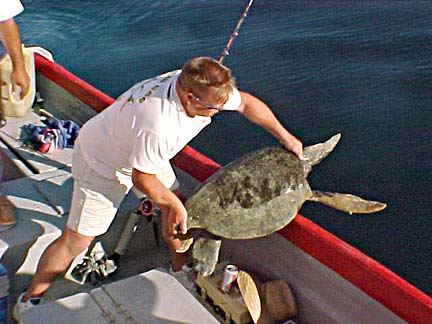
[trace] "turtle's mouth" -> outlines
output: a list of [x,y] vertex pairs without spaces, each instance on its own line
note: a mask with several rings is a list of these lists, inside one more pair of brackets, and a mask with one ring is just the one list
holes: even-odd
[[185,234],[176,234],[174,238],[176,239],[180,239],[178,240],[183,241],[193,237],[192,231],[190,230]]
[[191,231],[189,231],[185,234],[180,234],[176,235],[176,239],[180,240],[180,248],[179,246],[176,250],[177,253],[184,253],[188,251],[193,242],[193,236]]

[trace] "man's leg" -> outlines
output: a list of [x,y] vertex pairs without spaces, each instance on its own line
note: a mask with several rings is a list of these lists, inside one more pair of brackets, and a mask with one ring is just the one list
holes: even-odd
[[14,211],[14,206],[6,197],[2,196],[1,190],[0,192],[0,232],[9,228],[16,223],[16,221]]
[[30,298],[42,296],[48,288],[57,275],[67,270],[67,269],[75,257],[85,249],[87,248],[94,238],[93,236],[86,236],[73,231],[66,227],[62,235],[52,243],[48,247],[44,252],[39,262],[36,273],[27,292],[22,299],[25,302]]
[[43,295],[57,275],[66,270],[76,256],[89,246],[94,237],[106,233],[116,214],[119,205],[130,188],[115,179],[110,179],[99,176],[95,171],[90,168],[82,156],[78,142],[75,143],[72,167],[72,173],[74,180],[74,187],[67,224],[62,235],[45,250],[39,262],[37,271],[27,292],[18,298],[18,301],[14,308],[14,319],[19,319],[21,312],[38,304],[32,301]]
[[[12,203],[5,197],[3,195],[2,189],[3,175],[5,171],[8,171],[8,164],[4,153],[0,151],[0,232],[8,229],[16,223],[14,212],[14,207]],[[1,124],[0,127],[1,129]]]

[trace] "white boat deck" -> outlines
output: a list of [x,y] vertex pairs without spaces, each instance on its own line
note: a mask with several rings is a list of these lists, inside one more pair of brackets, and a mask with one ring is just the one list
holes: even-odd
[[151,323],[157,324],[178,323],[220,323],[193,296],[190,292],[185,289],[176,279],[161,269],[155,269],[141,274],[93,289],[88,293],[81,293],[43,305],[23,314],[22,324],[40,324],[51,323],[54,317],[57,323]]

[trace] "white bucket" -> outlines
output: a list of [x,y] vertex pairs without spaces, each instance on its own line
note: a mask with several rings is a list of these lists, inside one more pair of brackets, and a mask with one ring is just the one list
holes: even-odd
[[23,52],[26,70],[30,78],[30,86],[27,94],[22,100],[20,97],[20,88],[14,95],[12,92],[11,76],[12,72],[12,63],[9,55],[7,54],[2,57],[0,61],[0,80],[1,88],[0,92],[1,100],[0,104],[3,111],[4,116],[11,117],[22,117],[31,109],[35,96],[35,92],[36,84],[35,75],[34,52],[36,52],[42,55],[52,61],[52,57],[51,53],[40,47],[23,47]]
[[20,88],[14,95],[12,92],[11,76],[12,72],[12,63],[9,55],[6,53],[0,61],[0,76],[1,88],[0,92],[1,98],[1,107],[2,107],[4,116],[13,117],[22,117],[29,111],[33,103],[35,95],[35,70],[33,52],[28,49],[23,47],[23,52],[26,70],[30,78],[30,87],[26,96],[22,100],[20,97]]

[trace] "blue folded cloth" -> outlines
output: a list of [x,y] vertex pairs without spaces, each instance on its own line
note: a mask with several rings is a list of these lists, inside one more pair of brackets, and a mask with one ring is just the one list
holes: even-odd
[[46,126],[37,125],[33,124],[29,124],[22,126],[23,132],[22,140],[26,143],[42,153],[51,153],[62,150],[69,145],[72,145],[79,134],[80,126],[71,120],[59,120],[52,118],[41,117],[41,120]]

